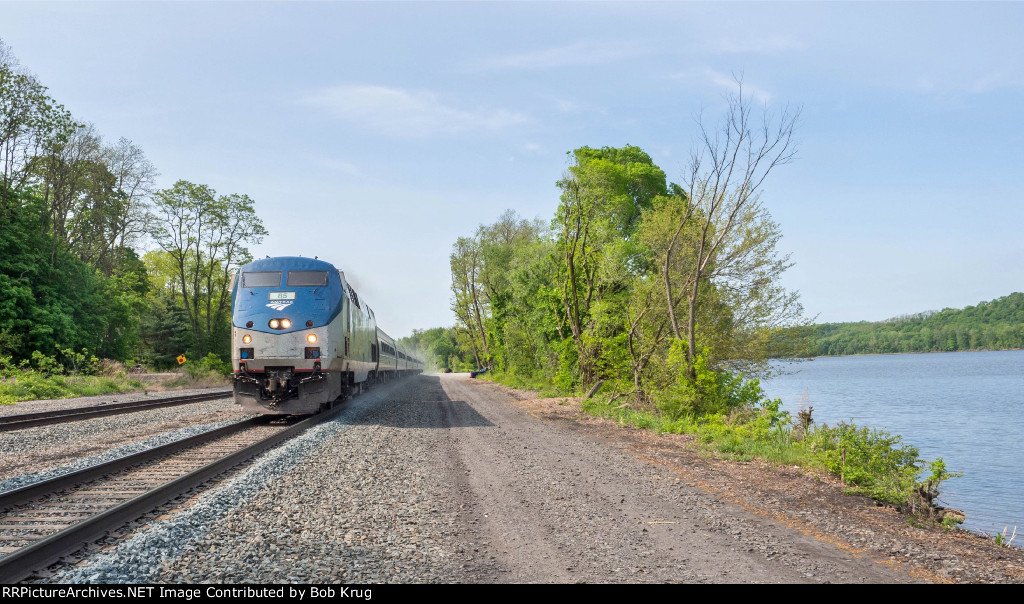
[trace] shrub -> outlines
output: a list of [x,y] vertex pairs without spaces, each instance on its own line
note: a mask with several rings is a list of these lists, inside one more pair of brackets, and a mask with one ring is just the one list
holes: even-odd
[[101,361],[95,355],[91,355],[87,349],[83,348],[81,352],[76,352],[69,348],[59,350],[60,354],[64,357],[65,361],[63,365],[65,370],[73,374],[88,375],[95,375],[100,371],[101,365]]
[[[31,358],[27,364],[37,371],[45,375],[52,375],[64,373],[64,366],[53,357],[48,356],[38,350],[32,352]],[[22,361],[22,365],[26,366],[26,361]]]
[[[658,409],[671,418],[694,417],[742,412],[751,412],[764,406],[767,401],[757,379],[746,380],[743,375],[710,368],[706,354],[697,354],[694,364],[696,379],[690,380],[680,377],[662,391],[651,395]],[[683,347],[674,345],[668,355],[667,366],[680,376],[685,369],[685,353]],[[788,417],[787,413],[777,411],[782,402],[774,402],[776,419]]]
[[68,398],[77,395],[73,390],[67,387],[66,377],[60,376],[47,376],[41,373],[30,371],[25,371],[17,374],[0,378],[0,404],[11,404],[23,400]]
[[185,370],[188,375],[194,379],[205,377],[212,373],[224,376],[231,374],[233,371],[232,363],[223,361],[215,353],[211,353],[194,363],[186,363]]
[[917,479],[923,463],[916,447],[904,443],[899,435],[893,435],[884,430],[859,427],[844,422],[834,427],[824,425],[811,431],[806,441],[815,457],[826,469],[854,487],[852,490],[895,505],[904,505],[909,501],[918,484]]
[[[960,474],[950,473],[941,458],[930,464],[931,473],[923,483],[918,480],[924,463],[917,448],[903,442],[902,437],[881,430],[865,428],[845,423],[832,427],[825,425],[814,428],[810,410],[802,412],[799,425],[793,427],[790,415],[781,409],[781,400],[766,398],[755,380],[744,383],[735,376],[727,374],[712,375],[703,366],[697,375],[704,380],[691,391],[695,398],[682,398],[662,399],[656,411],[638,410],[606,400],[583,401],[583,410],[592,414],[615,419],[621,423],[663,432],[694,434],[698,441],[720,452],[743,458],[758,457],[778,463],[819,467],[839,477],[856,492],[896,506],[903,511],[912,513],[925,512],[931,518],[936,510],[931,502],[937,496],[941,482]],[[700,413],[693,409],[715,409],[717,411]],[[706,398],[696,401],[696,392]]]

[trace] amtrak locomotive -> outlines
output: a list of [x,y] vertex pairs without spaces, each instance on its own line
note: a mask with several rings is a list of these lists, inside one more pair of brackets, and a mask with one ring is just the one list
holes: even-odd
[[243,266],[234,277],[232,285],[232,360],[235,372],[234,389],[235,400],[246,412],[261,414],[310,414],[327,407],[343,395],[360,390],[371,383],[422,371],[424,365],[377,327],[374,312],[346,281],[344,273],[326,261],[297,257],[280,257],[257,260]]

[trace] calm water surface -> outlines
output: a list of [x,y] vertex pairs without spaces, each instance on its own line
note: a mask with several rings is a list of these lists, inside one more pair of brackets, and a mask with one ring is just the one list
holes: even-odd
[[1024,541],[1024,351],[1000,351],[833,357],[821,357],[811,361],[780,364],[784,369],[793,373],[765,381],[762,385],[770,398],[781,398],[785,409],[794,414],[802,407],[813,406],[813,418],[817,424],[846,421],[903,435],[904,441],[918,447],[924,459],[944,458],[949,469],[965,475],[946,482],[940,497],[942,504],[968,513],[964,528],[988,534],[1017,526],[1018,532],[1014,545]]

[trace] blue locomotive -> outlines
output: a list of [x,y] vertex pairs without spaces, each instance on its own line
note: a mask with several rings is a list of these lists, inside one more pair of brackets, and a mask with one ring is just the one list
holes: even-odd
[[235,372],[234,387],[235,400],[246,412],[261,414],[310,414],[332,405],[339,397],[362,389],[371,383],[422,371],[424,365],[377,327],[374,312],[346,281],[344,273],[326,261],[299,257],[278,257],[257,260],[242,266],[234,277],[232,285],[232,360]]

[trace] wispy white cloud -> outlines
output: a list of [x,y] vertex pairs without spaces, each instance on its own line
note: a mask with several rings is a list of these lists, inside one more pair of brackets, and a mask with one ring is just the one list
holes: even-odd
[[317,108],[340,120],[350,122],[386,135],[401,137],[421,137],[439,134],[456,134],[468,131],[496,131],[528,121],[527,115],[502,109],[485,109],[467,110],[448,105],[441,101],[434,92],[423,90],[410,90],[380,86],[351,84],[330,87],[304,97],[299,101],[304,105]]
[[[726,89],[734,93],[740,92],[741,83],[735,76],[722,73],[712,69],[706,69],[704,72],[705,76],[715,85]],[[771,101],[772,96],[768,91],[761,87],[742,80],[742,91],[744,96],[748,96],[758,101],[766,103]]]
[[[709,68],[698,70],[671,74],[667,78],[684,80],[696,83],[712,84],[716,87],[724,89],[731,93],[738,93],[740,89],[740,83],[735,75],[725,73]],[[751,83],[739,75],[739,79],[742,83],[742,91],[745,98],[750,98],[762,103],[767,103],[771,101],[773,96],[769,91],[762,87]]]
[[477,68],[488,69],[500,68],[507,69],[550,69],[604,64],[648,54],[649,49],[642,45],[629,42],[580,42],[574,44],[485,59],[476,64]]
[[705,46],[713,52],[731,54],[774,54],[794,50],[800,50],[806,48],[805,44],[791,37],[782,35],[773,36],[745,37],[741,39],[735,38],[721,38]]

